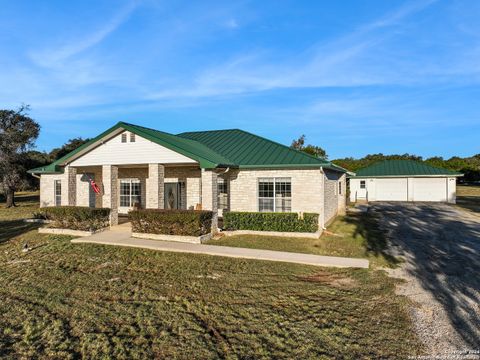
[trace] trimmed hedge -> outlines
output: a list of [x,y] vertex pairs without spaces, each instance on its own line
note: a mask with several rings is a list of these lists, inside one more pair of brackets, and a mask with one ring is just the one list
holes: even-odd
[[318,222],[319,214],[313,213],[303,213],[303,218],[300,218],[299,214],[295,213],[279,213],[257,212],[226,212],[223,214],[224,228],[227,230],[243,230],[266,231],[291,232],[314,232],[318,231]]
[[134,210],[129,212],[129,218],[131,222],[133,232],[142,233],[175,235],[190,236],[199,236],[207,234],[211,232],[213,212],[209,211],[183,210],[139,209],[141,210]]
[[44,218],[52,221],[49,225],[49,227],[56,228],[60,228],[87,231],[95,231],[109,226],[109,220],[110,208],[97,208],[68,206],[60,206],[58,207],[50,207],[42,208],[40,211]]

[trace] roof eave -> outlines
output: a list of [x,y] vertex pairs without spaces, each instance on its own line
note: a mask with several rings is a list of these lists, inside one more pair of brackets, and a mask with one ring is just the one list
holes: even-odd
[[391,178],[402,177],[406,178],[413,177],[461,177],[465,175],[463,174],[435,174],[423,175],[419,174],[417,175],[373,175],[363,176],[361,175],[349,176],[349,178]]

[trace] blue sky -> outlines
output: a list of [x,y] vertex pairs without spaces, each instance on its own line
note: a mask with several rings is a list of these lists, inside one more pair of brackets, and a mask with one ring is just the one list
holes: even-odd
[[430,0],[402,1],[395,0],[309,1],[158,1],[154,0],[68,1],[41,0],[23,1],[0,0],[2,20],[0,26],[0,96],[2,108],[15,108],[24,103],[32,105],[30,114],[43,126],[37,149],[49,150],[76,136],[92,137],[121,120],[174,133],[193,130],[241,128],[289,145],[293,138],[305,133],[308,142],[324,147],[331,158],[350,156],[360,157],[369,153],[413,153],[424,156],[469,156],[480,152],[480,1]]

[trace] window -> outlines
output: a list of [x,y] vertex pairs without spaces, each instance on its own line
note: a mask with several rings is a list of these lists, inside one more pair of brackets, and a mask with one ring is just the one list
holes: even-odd
[[55,180],[54,183],[54,188],[55,202],[55,206],[61,206],[61,180]]
[[258,194],[259,202],[258,207],[260,212],[291,212],[291,178],[259,178],[258,183]]
[[228,209],[228,184],[227,180],[219,177],[217,180],[218,196],[218,209],[220,209],[224,210]]
[[135,204],[141,205],[141,200],[140,181],[137,179],[121,179],[120,182],[120,207],[128,207],[130,208],[135,206]]
[[122,143],[126,143],[127,141],[127,133],[122,133],[121,137],[121,141]]
[[342,183],[340,180],[338,183],[338,194],[341,195],[342,195]]
[[130,142],[135,142],[135,133],[130,133]]
[[360,189],[365,189],[366,187],[366,182],[365,180],[361,180],[360,183]]

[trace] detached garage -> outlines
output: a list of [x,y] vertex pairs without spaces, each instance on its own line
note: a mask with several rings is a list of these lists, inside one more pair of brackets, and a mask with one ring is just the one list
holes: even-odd
[[425,163],[411,160],[386,160],[359,170],[355,175],[350,177],[350,202],[365,201],[408,201],[441,202],[455,203],[456,195],[456,178],[463,175],[459,173],[445,169],[434,167]]

